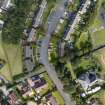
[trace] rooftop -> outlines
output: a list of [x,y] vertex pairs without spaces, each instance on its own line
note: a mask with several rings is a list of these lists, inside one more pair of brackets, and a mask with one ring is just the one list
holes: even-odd
[[85,90],[89,89],[92,85],[100,80],[101,80],[98,74],[94,71],[90,71],[88,72],[87,72],[83,74],[81,74],[78,78],[78,80],[81,85],[84,89]]

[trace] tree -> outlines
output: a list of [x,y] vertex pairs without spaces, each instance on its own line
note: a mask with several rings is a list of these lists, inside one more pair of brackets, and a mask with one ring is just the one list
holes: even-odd
[[75,43],[75,48],[76,46],[77,51],[80,50],[84,53],[83,54],[88,50],[89,52],[92,47],[91,41],[90,38],[91,40],[89,33],[87,32],[83,32],[85,33],[82,33]]
[[76,43],[77,50],[78,48],[79,50],[85,47],[86,43],[88,42],[88,38],[87,34],[81,34],[77,42]]
[[19,42],[22,37],[23,31],[25,28],[26,27],[25,24],[27,17],[28,13],[29,14],[31,6],[33,2],[33,0],[15,0],[14,3],[15,3],[15,7],[13,7],[9,9],[7,14],[4,16],[6,17],[4,26],[2,32],[2,37],[3,41],[5,41],[7,43],[15,43],[13,44],[19,43]]
[[96,63],[94,61],[94,59],[93,61],[90,57],[90,59],[82,58],[80,61],[80,62],[77,67],[76,69],[76,73],[78,77],[79,75],[80,74],[86,72],[90,70],[94,70],[96,66]]

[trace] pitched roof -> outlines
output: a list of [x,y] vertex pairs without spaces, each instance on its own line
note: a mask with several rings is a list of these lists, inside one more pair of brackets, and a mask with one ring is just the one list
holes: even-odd
[[78,78],[78,80],[83,88],[86,90],[89,88],[91,84],[95,82],[99,77],[97,75],[95,71],[91,71],[87,72],[83,74],[81,74]]
[[83,81],[87,81],[85,82],[90,83],[96,80],[97,78],[96,72],[89,72],[85,73],[81,75],[80,75],[78,79]]

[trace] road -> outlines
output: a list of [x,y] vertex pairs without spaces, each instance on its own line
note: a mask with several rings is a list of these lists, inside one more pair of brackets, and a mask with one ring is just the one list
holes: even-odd
[[55,71],[55,67],[54,69],[53,65],[50,64],[48,57],[48,47],[51,36],[54,31],[55,30],[61,16],[63,15],[64,11],[64,1],[62,0],[58,6],[57,4],[57,8],[56,8],[54,13],[53,14],[51,18],[48,26],[48,30],[46,35],[42,41],[40,51],[40,62],[44,65],[47,72],[50,77],[53,81],[57,88],[63,98],[65,102],[65,105],[75,105],[71,100],[70,96],[68,95],[70,94],[68,94],[63,91],[63,85],[60,80],[59,80],[57,75]]
[[[70,38],[72,33],[74,33],[76,27],[80,21],[81,17],[80,12],[79,10],[74,20],[74,22],[73,22],[67,35],[65,38],[66,41],[70,41],[71,39]],[[86,1],[81,11],[82,14],[84,11],[86,11],[87,7],[88,7],[89,3],[90,0],[86,0]]]

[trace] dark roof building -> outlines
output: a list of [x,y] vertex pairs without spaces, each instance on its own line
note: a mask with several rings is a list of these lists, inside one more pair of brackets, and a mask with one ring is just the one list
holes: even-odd
[[40,87],[46,84],[46,82],[44,78],[37,75],[33,76],[29,79],[28,80],[29,85],[35,88],[35,89]]

